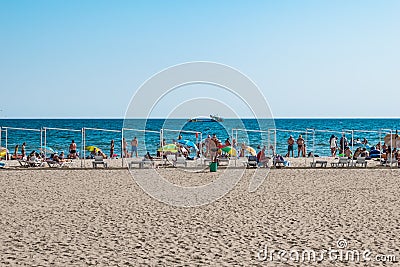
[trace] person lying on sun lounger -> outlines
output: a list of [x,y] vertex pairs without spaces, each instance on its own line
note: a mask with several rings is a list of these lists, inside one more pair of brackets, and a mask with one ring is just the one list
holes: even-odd
[[59,163],[63,161],[62,160],[59,156],[58,154],[53,154],[53,157],[51,159],[54,161]]
[[107,155],[100,150],[98,150],[97,155],[97,156],[101,156],[104,158],[102,159],[107,159]]

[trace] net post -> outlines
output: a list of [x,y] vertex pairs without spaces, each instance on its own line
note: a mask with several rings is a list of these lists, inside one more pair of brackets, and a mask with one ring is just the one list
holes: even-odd
[[[122,128],[121,131],[121,150],[123,150],[124,140],[124,128]],[[124,157],[122,157],[122,162],[121,160],[122,164],[121,162],[122,167],[124,167]]]
[[[7,152],[8,149],[8,128],[5,128],[5,146]],[[6,161],[8,161],[8,157],[6,155]]]

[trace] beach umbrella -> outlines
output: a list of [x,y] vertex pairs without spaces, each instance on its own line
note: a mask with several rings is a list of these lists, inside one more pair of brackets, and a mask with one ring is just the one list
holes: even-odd
[[57,152],[52,148],[47,146],[43,146],[38,150],[40,150],[45,153],[53,154]]
[[398,134],[387,134],[384,138],[384,143],[389,146],[389,145],[394,146],[391,148],[396,147],[397,135]]
[[246,146],[245,150],[251,154],[252,156],[256,156],[257,154],[255,149],[249,146]]
[[237,152],[236,149],[235,149],[230,146],[224,146],[226,147],[222,147],[221,150],[227,153],[232,156],[237,156]]
[[169,144],[167,145],[166,145],[158,149],[157,151],[161,152],[161,151],[165,152],[169,152],[176,153],[178,152],[178,149],[176,145],[174,144]]
[[86,146],[85,149],[90,152],[96,151],[94,152],[96,152],[100,150],[98,147],[94,146]]
[[179,143],[189,147],[194,147],[197,152],[198,150],[198,149],[195,143],[189,140],[178,140]]

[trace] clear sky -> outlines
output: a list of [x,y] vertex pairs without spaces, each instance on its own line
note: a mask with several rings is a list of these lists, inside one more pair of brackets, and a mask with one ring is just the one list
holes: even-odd
[[[0,117],[123,117],[133,93],[150,76],[169,66],[190,61],[213,61],[229,65],[241,71],[255,81],[269,101],[274,117],[400,117],[398,102],[400,94],[400,1],[277,1],[90,1],[61,0],[55,1],[40,1],[0,0],[0,113]],[[160,117],[165,109],[158,107]]]

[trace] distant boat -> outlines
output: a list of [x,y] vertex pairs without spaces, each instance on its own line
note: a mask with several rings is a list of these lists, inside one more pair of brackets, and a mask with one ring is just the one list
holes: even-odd
[[197,117],[189,119],[188,122],[221,122],[224,120],[220,117],[215,115],[211,115],[208,117]]

